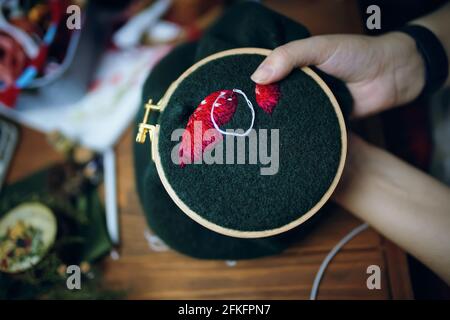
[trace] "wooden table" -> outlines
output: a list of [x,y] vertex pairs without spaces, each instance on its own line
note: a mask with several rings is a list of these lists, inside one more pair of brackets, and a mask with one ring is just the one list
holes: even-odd
[[[128,290],[128,297],[139,299],[287,299],[308,299],[314,277],[322,261],[331,248],[346,234],[361,222],[345,211],[337,209],[321,220],[310,234],[282,254],[277,256],[247,261],[240,261],[233,266],[221,261],[207,261],[194,259],[172,251],[158,252],[153,251],[144,236],[147,226],[135,189],[132,155],[131,127],[121,139],[116,149],[118,170],[118,191],[122,244],[118,250],[120,255],[118,261],[107,258],[104,264],[105,283],[109,286]],[[331,262],[321,282],[318,299],[412,299],[412,292],[405,253],[371,229],[363,232],[344,247]],[[359,32],[360,24],[355,1],[282,1],[277,3],[269,0],[269,5],[305,23],[314,33],[333,32]],[[47,144],[43,135],[29,129],[22,128],[21,141],[6,181],[12,182],[50,163],[61,160],[60,156]],[[366,270],[369,265],[378,265],[381,269],[382,283],[381,290],[369,290],[366,285],[367,276]]]
[[[321,221],[311,234],[279,256],[246,261],[239,261],[232,268],[222,261],[204,261],[190,258],[172,251],[164,252],[153,252],[144,238],[144,233],[147,227],[135,192],[130,144],[133,138],[129,131],[124,137],[118,147],[119,185],[122,237],[121,258],[117,261],[109,261],[106,265],[106,276],[109,283],[120,287],[124,285],[130,289],[130,298],[155,299],[200,299],[205,298],[234,299],[238,298],[265,299],[306,299],[309,295],[313,279],[324,257],[338,241],[361,222],[348,213],[338,209]],[[371,229],[364,232],[345,246],[331,263],[323,279],[319,295],[320,299],[392,299],[412,298],[405,253]],[[382,290],[368,290],[366,286],[366,269],[371,264],[380,265],[382,272]]]
[[[361,222],[348,213],[338,209],[326,216],[317,225],[309,235],[281,255],[249,261],[238,261],[235,266],[229,266],[223,261],[203,261],[184,256],[173,251],[153,252],[144,236],[147,226],[135,190],[131,148],[133,138],[129,129],[116,148],[118,171],[118,188],[122,244],[119,249],[120,257],[117,261],[107,258],[104,265],[106,283],[112,287],[127,289],[129,298],[148,299],[189,299],[214,298],[308,299],[313,279],[321,262],[330,249],[347,233]],[[370,228],[348,243],[329,265],[321,284],[318,298],[323,299],[398,299],[413,298],[405,253]],[[61,161],[61,157],[47,143],[43,135],[27,128],[22,128],[19,147],[13,159],[12,167],[7,178],[7,182],[13,182],[51,163]],[[382,273],[382,290],[368,290],[366,286],[366,268],[373,264],[380,266]]]

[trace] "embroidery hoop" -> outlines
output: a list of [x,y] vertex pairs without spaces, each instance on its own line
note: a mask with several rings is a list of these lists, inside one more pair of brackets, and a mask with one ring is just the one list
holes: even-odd
[[228,228],[221,226],[210,221],[201,216],[186,205],[178,196],[168,181],[161,162],[158,139],[160,126],[159,124],[151,125],[147,123],[151,110],[162,113],[168,104],[172,95],[180,83],[200,67],[216,59],[232,55],[251,54],[256,54],[266,56],[270,54],[272,50],[259,48],[239,48],[224,51],[211,55],[197,62],[188,69],[175,81],[171,84],[161,100],[155,105],[153,104],[151,98],[145,106],[146,110],[143,121],[139,125],[139,130],[136,139],[137,142],[144,143],[148,133],[151,143],[152,159],[155,163],[158,175],[166,191],[178,207],[189,217],[206,228],[223,235],[240,238],[260,238],[272,236],[286,232],[300,225],[309,219],[328,201],[336,187],[342,175],[347,153],[347,135],[345,121],[340,107],[334,95],[330,89],[318,74],[308,67],[299,68],[317,83],[328,97],[336,115],[340,129],[341,137],[341,148],[339,164],[334,179],[327,190],[316,204],[308,211],[302,214],[299,218],[285,225],[273,229],[257,231],[245,231]]

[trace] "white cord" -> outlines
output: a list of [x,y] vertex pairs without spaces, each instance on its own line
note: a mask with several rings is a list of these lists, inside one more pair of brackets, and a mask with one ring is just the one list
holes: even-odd
[[368,228],[370,226],[366,223],[364,223],[355,228],[351,231],[343,238],[339,241],[335,247],[330,251],[323,261],[315,277],[312,288],[310,296],[310,300],[316,300],[317,295],[320,283],[324,273],[329,263],[343,246],[347,243],[357,235]]
[[252,116],[251,124],[247,131],[243,133],[227,132],[220,129],[215,120],[214,117],[213,113],[216,106],[217,101],[226,94],[223,90],[215,100],[212,106],[210,116],[215,129],[221,133],[225,135],[229,135],[241,137],[247,136],[251,131],[253,128],[255,117],[255,112],[253,106],[251,102],[243,91],[239,89],[233,89],[233,92],[240,94],[244,97],[249,108],[251,110]]

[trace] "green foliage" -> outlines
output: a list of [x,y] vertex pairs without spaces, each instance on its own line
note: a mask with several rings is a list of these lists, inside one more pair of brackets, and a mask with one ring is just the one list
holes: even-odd
[[[64,186],[60,185],[61,177],[61,166],[56,166],[37,173],[3,189],[0,195],[0,218],[11,209],[24,202],[37,201],[49,207],[53,212],[57,220],[58,228],[57,237],[53,246],[42,260],[32,268],[17,274],[0,273],[0,299],[111,299],[123,296],[123,292],[113,291],[102,288],[100,268],[94,265],[111,250],[111,244],[105,226],[104,215],[104,209],[99,199],[96,187],[86,182],[81,183],[76,193],[64,191]],[[65,265],[86,263],[90,268],[82,273],[82,288],[78,290],[68,290],[66,284]],[[72,176],[63,176],[65,182]]]

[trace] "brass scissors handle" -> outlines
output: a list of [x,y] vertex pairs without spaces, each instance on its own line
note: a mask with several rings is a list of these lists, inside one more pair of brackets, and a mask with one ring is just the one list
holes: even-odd
[[160,112],[161,108],[159,103],[155,105],[152,100],[153,99],[149,99],[147,103],[145,104],[144,108],[146,109],[145,112],[142,122],[138,125],[138,132],[136,138],[136,142],[141,144],[145,143],[146,139],[147,133],[149,134],[150,142],[152,141],[155,128],[155,126],[153,125],[148,124],[148,119],[152,110]]

